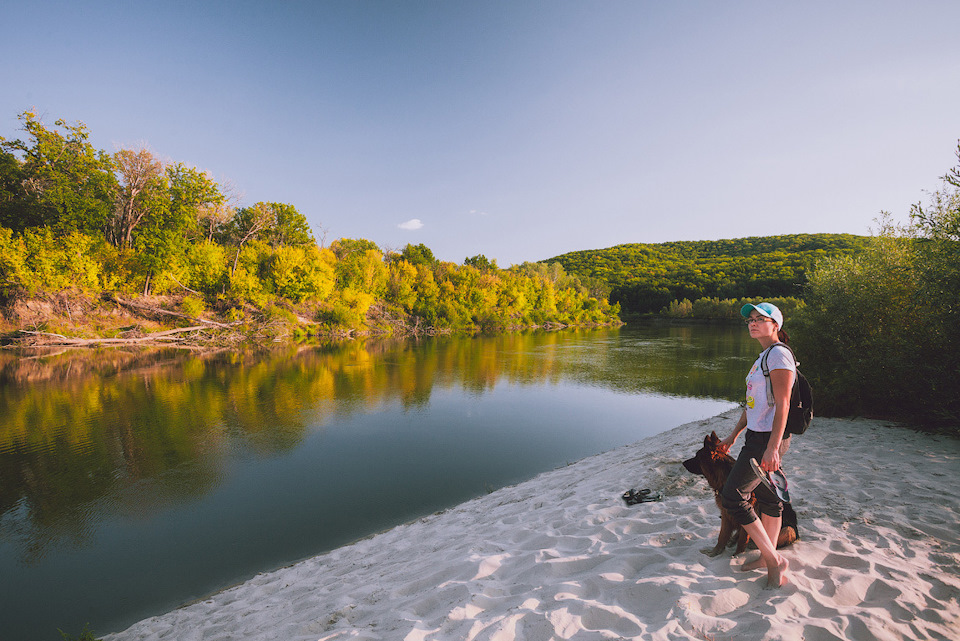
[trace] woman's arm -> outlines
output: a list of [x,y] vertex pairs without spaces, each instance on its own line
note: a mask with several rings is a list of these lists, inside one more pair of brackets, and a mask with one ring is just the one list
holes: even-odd
[[747,419],[746,410],[744,410],[734,428],[734,431],[726,438],[720,442],[720,447],[721,451],[726,452],[731,448],[740,434],[747,427]]
[[772,433],[761,463],[761,468],[768,471],[774,471],[780,469],[780,447],[785,431],[789,404],[795,376],[795,372],[791,369],[776,369],[770,371],[770,378],[775,404],[775,412]]

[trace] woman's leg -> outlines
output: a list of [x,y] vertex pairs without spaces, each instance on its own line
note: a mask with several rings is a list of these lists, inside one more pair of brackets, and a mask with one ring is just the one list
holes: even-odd
[[[779,538],[779,533],[782,526],[782,517],[775,517],[768,514],[760,514],[760,520],[761,526],[766,534],[768,540],[776,550],[776,545]],[[762,556],[760,558],[750,562],[744,563],[740,568],[745,571],[758,569],[766,565]]]
[[[745,529],[760,551],[760,557],[741,566],[742,570],[752,570],[766,567],[768,571],[768,587],[778,587],[785,582],[786,560],[777,553],[776,546],[782,521],[781,513],[782,505],[777,496],[763,485],[749,463],[750,458],[761,459],[770,435],[748,432],[744,446],[733,468],[721,493],[722,504]],[[750,502],[751,495],[756,496],[761,515],[759,519]]]
[[762,566],[767,567],[767,588],[777,588],[787,583],[786,573],[788,566],[787,560],[776,552],[775,542],[771,542],[762,523],[758,520],[743,526],[752,539],[756,543],[761,556],[758,560],[744,565],[742,569],[756,569]]
[[779,534],[782,526],[782,515],[776,517],[765,514],[761,514],[761,522],[768,537],[775,549],[779,538]]

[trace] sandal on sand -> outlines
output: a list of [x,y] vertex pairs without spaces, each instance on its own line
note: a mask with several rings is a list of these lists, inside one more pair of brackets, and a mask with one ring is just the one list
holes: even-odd
[[639,490],[630,489],[621,496],[627,505],[632,505],[647,502],[653,502],[662,500],[662,493],[653,494],[651,490],[646,488]]
[[640,502],[651,493],[651,490],[645,488],[640,490],[631,489],[623,493],[622,498],[629,506]]
[[750,458],[750,464],[752,468],[766,488],[775,494],[783,502],[790,503],[790,498],[788,488],[787,480],[782,471],[778,470],[769,473],[763,470],[755,458]]

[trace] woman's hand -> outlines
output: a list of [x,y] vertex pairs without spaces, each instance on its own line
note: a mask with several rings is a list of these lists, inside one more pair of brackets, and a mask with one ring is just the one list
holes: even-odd
[[736,441],[740,433],[746,428],[747,422],[747,418],[746,411],[744,410],[738,420],[731,434],[720,441],[718,448],[722,453],[728,453],[729,451]]
[[735,432],[724,439],[720,441],[718,448],[719,451],[723,453],[728,453],[731,448],[735,442],[737,437],[739,433],[735,431]]
[[771,472],[779,470],[781,466],[781,459],[778,447],[772,449],[768,447],[765,452],[760,463],[760,468],[768,472]]

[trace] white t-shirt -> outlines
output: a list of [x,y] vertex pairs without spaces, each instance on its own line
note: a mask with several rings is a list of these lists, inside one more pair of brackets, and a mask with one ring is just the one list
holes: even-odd
[[760,354],[750,370],[746,378],[746,402],[747,428],[757,432],[772,432],[775,413],[775,406],[772,392],[768,395],[767,377],[763,374],[761,362],[766,351],[770,351],[767,361],[768,370],[783,369],[796,371],[795,361],[789,348],[779,347],[775,344]]

